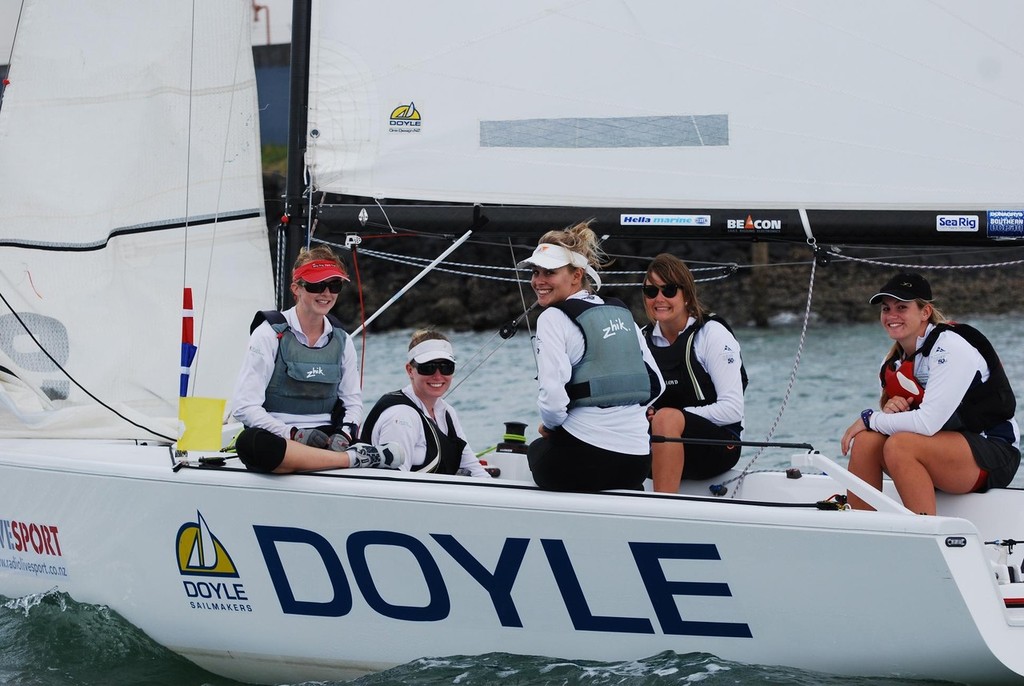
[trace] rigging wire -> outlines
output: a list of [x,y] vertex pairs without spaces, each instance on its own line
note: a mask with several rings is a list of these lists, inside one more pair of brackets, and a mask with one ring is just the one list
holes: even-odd
[[[786,409],[795,384],[811,316],[811,307],[813,296],[815,272],[818,260],[812,259],[803,321],[800,335],[789,380],[777,413],[763,441],[767,443],[771,441]],[[734,481],[738,482],[732,497],[736,497],[746,475],[752,473],[751,468],[755,462],[764,452],[767,447],[761,447],[751,458],[737,476],[711,486],[713,492]],[[817,254],[818,248],[812,236],[808,242]]]
[[122,414],[111,406],[101,400],[80,383],[64,366],[59,363],[44,345],[40,342],[27,324],[2,293],[0,293],[0,298],[37,347],[66,378],[90,398],[98,404],[126,422],[155,436],[173,443],[178,439],[160,433],[146,426],[140,424]]

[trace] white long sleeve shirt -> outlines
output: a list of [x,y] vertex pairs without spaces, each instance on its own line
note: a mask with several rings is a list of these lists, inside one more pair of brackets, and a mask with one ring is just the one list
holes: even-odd
[[[980,372],[982,382],[988,381],[990,369],[981,353],[962,337],[953,332],[943,331],[937,338],[929,356],[918,355],[914,357],[914,376],[925,389],[923,401],[918,408],[904,412],[892,413],[875,412],[869,419],[871,429],[887,435],[902,432],[911,432],[929,436],[936,434],[957,409],[976,375]],[[1014,418],[1010,420],[1014,433],[1014,446],[1019,448],[1020,431]],[[921,346],[934,327],[930,323],[924,335],[917,340],[917,348]]]
[[[406,456],[412,456],[400,468],[405,471],[410,471],[425,464],[427,450],[427,440],[420,414],[411,407],[404,405],[396,405],[383,411],[373,427],[370,442],[374,445],[381,445],[385,443],[396,443],[401,446]],[[447,436],[449,417],[457,436],[466,441],[465,433],[454,409],[442,398],[438,398],[434,405],[434,415],[438,431]],[[461,457],[460,468],[468,470],[473,477],[492,478],[480,463],[467,441]],[[419,409],[427,416],[431,416],[429,410],[420,398],[416,396],[410,384],[402,389],[402,393],[416,404]]]
[[[563,311],[549,306],[538,318],[534,342],[538,369],[538,406],[542,423],[551,430],[561,426],[575,437],[589,444],[623,454],[647,455],[650,451],[646,406],[640,405],[609,407],[576,407],[568,410],[569,398],[565,387],[571,377],[573,366],[580,362],[585,351],[585,341],[581,330]],[[664,381],[636,323],[630,319],[646,364],[657,376],[659,383],[658,395],[664,390]],[[569,297],[582,299],[598,304],[605,303],[600,297],[582,290]]]
[[[717,397],[716,402],[707,405],[681,408],[688,412],[705,418],[720,427],[743,422],[745,409],[741,370],[740,346],[734,335],[721,323],[710,319],[696,334],[692,345],[698,362],[708,373],[714,386]],[[671,344],[661,331],[660,323],[655,323],[651,333],[651,340],[657,347],[667,347]],[[696,322],[691,316],[685,325],[684,330]]]
[[[263,407],[266,397],[266,390],[274,370],[279,341],[276,333],[268,322],[264,321],[251,334],[247,351],[232,395],[231,416],[247,427],[263,428],[284,438],[289,438],[291,427],[305,428],[331,424],[331,413],[315,414],[292,414],[280,412],[269,412]],[[359,424],[363,417],[358,361],[351,337],[347,337],[342,355],[342,377],[336,391],[345,408],[344,422]],[[283,312],[286,321],[299,342],[309,347],[319,348],[327,345],[334,328],[325,316],[324,321],[324,332],[312,345],[300,326],[294,307]]]

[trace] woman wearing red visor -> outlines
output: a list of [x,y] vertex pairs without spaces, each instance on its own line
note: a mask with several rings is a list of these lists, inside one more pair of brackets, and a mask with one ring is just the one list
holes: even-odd
[[351,444],[363,415],[357,358],[352,340],[331,312],[343,285],[349,279],[341,260],[325,245],[302,251],[294,264],[291,289],[296,305],[284,312],[268,311],[257,313],[252,326],[249,345],[233,395],[231,414],[245,426],[235,441],[239,457],[250,470],[277,473],[357,467],[399,468],[403,460],[396,447]]

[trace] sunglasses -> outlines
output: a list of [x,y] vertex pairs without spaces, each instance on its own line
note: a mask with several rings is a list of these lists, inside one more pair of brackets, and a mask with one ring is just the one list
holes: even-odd
[[675,297],[681,287],[676,284],[666,284],[659,287],[659,286],[651,284],[644,284],[641,289],[644,295],[648,299],[655,299],[660,291],[666,299]]
[[454,374],[456,365],[454,361],[446,360],[437,360],[423,363],[412,363],[413,368],[422,376],[431,376],[438,371],[445,376],[450,376]]
[[317,294],[323,293],[326,290],[333,294],[338,294],[342,289],[344,281],[338,279],[316,283],[300,282],[300,284],[307,292]]

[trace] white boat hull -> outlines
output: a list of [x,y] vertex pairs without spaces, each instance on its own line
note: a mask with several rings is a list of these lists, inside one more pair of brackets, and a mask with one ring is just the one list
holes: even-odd
[[0,594],[15,597],[57,589],[82,602],[107,604],[157,641],[214,672],[253,683],[352,678],[426,656],[504,652],[599,660],[638,658],[669,650],[681,653],[700,651],[743,662],[787,665],[839,674],[951,679],[973,683],[1009,683],[1024,675],[1024,608],[1007,609],[1003,596],[1024,596],[1024,584],[997,584],[986,536],[1010,538],[1023,527],[1020,491],[1003,491],[942,501],[971,511],[999,531],[982,533],[966,518],[838,511],[764,503],[812,503],[840,490],[829,477],[751,474],[740,491],[745,499],[668,497],[648,493],[562,494],[541,492],[521,481],[426,477],[364,469],[320,475],[263,476],[232,469],[172,469],[173,458],[166,447],[27,440],[0,443],[0,474],[6,490],[0,533]]

